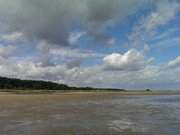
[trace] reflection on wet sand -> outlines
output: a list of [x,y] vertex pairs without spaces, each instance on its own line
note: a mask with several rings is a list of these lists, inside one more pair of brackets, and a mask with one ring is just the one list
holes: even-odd
[[86,94],[42,95],[13,95],[5,94],[0,96],[0,134],[3,135],[120,135],[138,135],[180,135],[180,109],[179,105],[180,101],[180,96],[167,95],[161,96],[147,96],[129,95],[123,96],[116,94]]

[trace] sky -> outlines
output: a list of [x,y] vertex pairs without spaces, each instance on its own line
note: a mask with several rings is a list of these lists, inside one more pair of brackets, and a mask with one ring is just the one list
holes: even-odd
[[25,79],[43,80],[66,84],[73,86],[82,86],[133,89],[171,89],[180,90],[180,4],[180,0],[90,0],[0,0],[0,76]]

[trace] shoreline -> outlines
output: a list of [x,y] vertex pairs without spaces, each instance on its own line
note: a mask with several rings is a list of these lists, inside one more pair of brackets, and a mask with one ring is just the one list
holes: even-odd
[[63,92],[49,93],[51,94],[46,93],[42,93],[38,94],[32,93],[25,94],[21,93],[22,94],[18,93],[19,94],[8,92],[0,92],[0,104],[4,104],[6,105],[18,103],[26,103],[27,105],[31,104],[35,104],[37,103],[42,104],[58,102],[63,102],[61,103],[68,102],[74,102],[78,101],[85,102],[90,100],[95,101],[109,99],[119,98],[132,97],[134,96],[135,98],[152,96],[180,96],[180,92],[138,92],[127,91],[125,92],[89,92],[85,91],[87,92]]
[[7,95],[57,95],[61,96],[66,95],[110,95],[127,96],[144,96],[148,95],[152,96],[155,95],[153,96],[164,95],[180,95],[180,91],[131,91],[133,90],[129,91],[44,91],[34,90],[32,91],[18,90],[16,91],[12,91],[6,92],[0,91],[0,96]]

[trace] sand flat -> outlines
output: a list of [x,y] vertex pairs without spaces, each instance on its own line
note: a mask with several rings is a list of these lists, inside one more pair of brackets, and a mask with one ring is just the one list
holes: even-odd
[[161,134],[166,135],[179,135],[180,131],[179,127],[180,125],[180,110],[179,105],[180,101],[180,97],[174,93],[169,94],[164,92],[162,93],[150,93],[145,92],[140,94],[139,92],[73,92],[69,93],[65,93],[28,95],[19,94],[0,93],[0,134],[3,135],[77,135],[120,135],[157,135]]

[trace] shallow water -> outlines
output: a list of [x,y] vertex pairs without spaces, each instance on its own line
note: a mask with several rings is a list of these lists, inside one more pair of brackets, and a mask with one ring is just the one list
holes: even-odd
[[122,96],[114,95],[109,98],[101,96],[102,97],[93,98],[89,97],[81,99],[76,100],[76,98],[71,100],[60,100],[51,98],[50,100],[44,99],[38,100],[38,98],[31,100],[25,100],[23,103],[22,100],[17,100],[10,102],[6,102],[6,99],[0,102],[0,135],[180,135],[180,96]]

